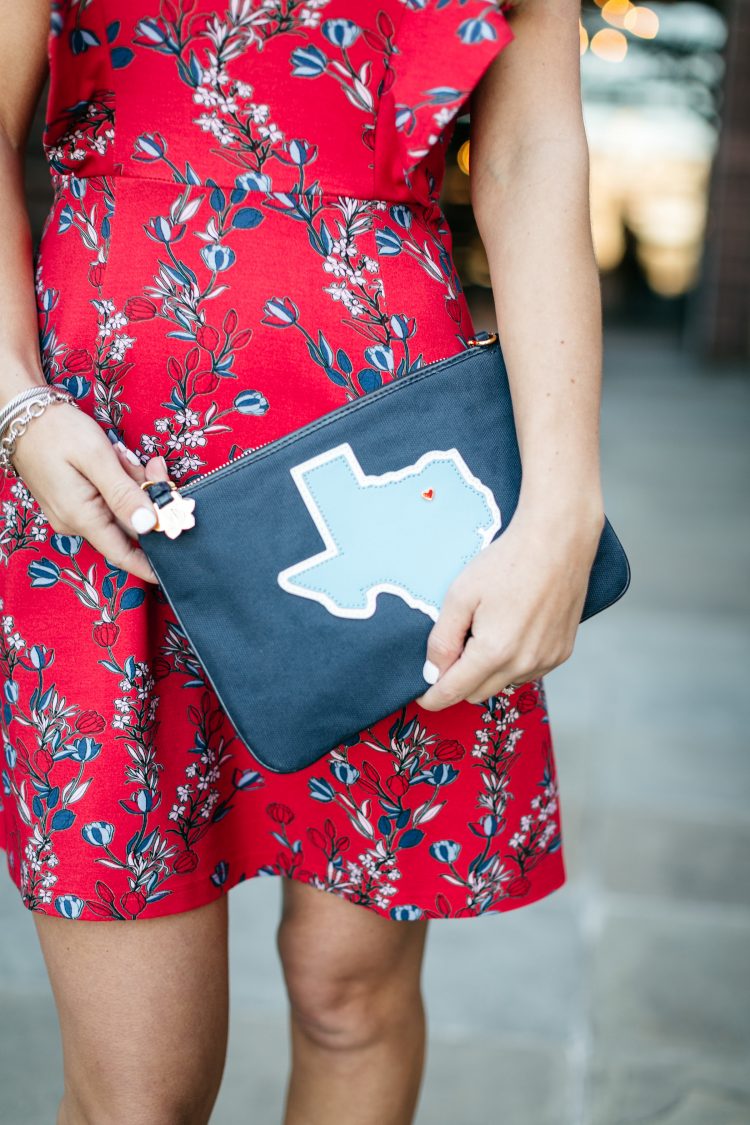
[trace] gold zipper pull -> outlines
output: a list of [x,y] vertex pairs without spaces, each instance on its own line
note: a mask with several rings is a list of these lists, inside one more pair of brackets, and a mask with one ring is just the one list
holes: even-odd
[[143,481],[140,487],[146,490],[156,510],[157,522],[153,530],[163,532],[169,539],[176,539],[183,531],[195,526],[195,518],[193,514],[196,500],[182,496],[174,481]]

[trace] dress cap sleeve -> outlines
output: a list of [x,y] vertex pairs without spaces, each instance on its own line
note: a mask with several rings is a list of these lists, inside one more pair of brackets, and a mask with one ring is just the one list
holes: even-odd
[[445,128],[455,117],[494,58],[515,36],[504,13],[511,5],[500,0],[403,0],[405,10],[396,34],[396,50],[391,60],[393,75],[390,87],[382,96],[379,112],[386,118],[381,134],[392,132],[388,156],[392,172],[399,170],[407,178],[434,145]]

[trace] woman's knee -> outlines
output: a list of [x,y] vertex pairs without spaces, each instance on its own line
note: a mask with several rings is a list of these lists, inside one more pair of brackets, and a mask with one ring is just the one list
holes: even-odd
[[[190,1052],[190,1062],[183,1066],[180,1062],[179,1044],[170,1035],[168,1045],[156,1035],[144,1035],[144,1048],[136,1054],[129,1052],[126,1060],[116,1060],[117,1049],[110,1043],[106,1051],[70,1061],[68,1049],[65,1059],[65,1091],[60,1108],[58,1125],[205,1125],[209,1120],[219,1089],[224,1068],[225,1044],[219,1041],[198,1053]],[[191,1033],[187,1026],[182,1030],[186,1039]]]
[[422,1019],[420,975],[426,924],[396,922],[298,883],[285,894],[285,907],[277,937],[290,1005],[297,1026],[315,1043],[333,1049],[362,1049]]

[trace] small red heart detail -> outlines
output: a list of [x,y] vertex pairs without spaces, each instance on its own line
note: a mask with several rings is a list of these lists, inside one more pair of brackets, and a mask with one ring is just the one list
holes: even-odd
[[433,487],[428,489],[421,492],[422,497],[428,500],[432,500],[434,496],[434,491]]

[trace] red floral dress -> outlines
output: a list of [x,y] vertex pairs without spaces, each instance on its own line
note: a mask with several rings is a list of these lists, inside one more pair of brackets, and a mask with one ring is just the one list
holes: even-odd
[[[465,349],[473,327],[452,257],[450,232],[438,202],[452,122],[485,69],[513,36],[497,0],[98,0],[62,0],[52,5],[51,78],[45,144],[55,195],[35,257],[40,340],[47,380],[66,387],[112,439],[120,438],[143,458],[163,453],[174,478],[183,482],[253,445],[276,438],[417,367]],[[27,908],[75,920],[149,918],[196,908],[257,874],[292,877],[394,919],[464,917],[521,907],[553,892],[565,882],[556,771],[542,679],[486,701],[429,713],[410,703],[299,773],[281,776],[264,770],[236,735],[160,590],[118,569],[80,537],[55,533],[22,482],[7,480],[0,499],[2,737],[0,831],[12,877]]]

